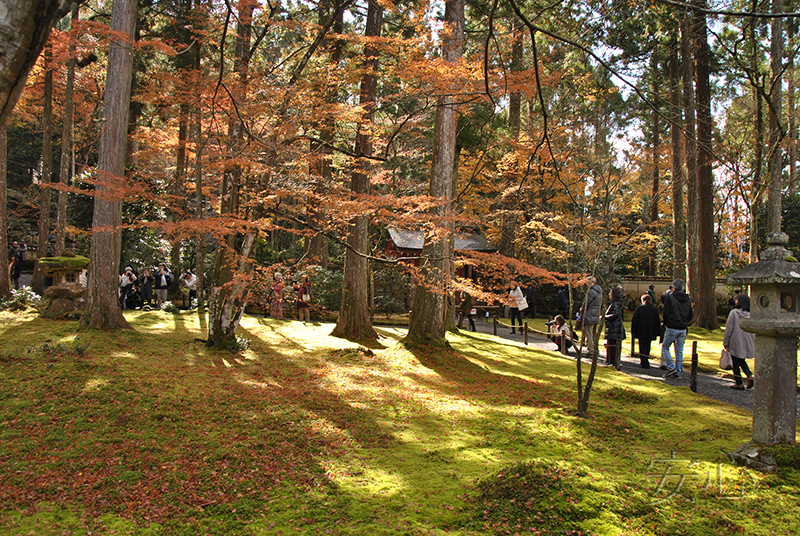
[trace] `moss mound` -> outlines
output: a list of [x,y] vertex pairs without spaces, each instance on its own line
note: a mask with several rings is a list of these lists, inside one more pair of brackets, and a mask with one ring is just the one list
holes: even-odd
[[546,534],[550,533],[567,534],[580,530],[580,523],[598,516],[599,512],[583,497],[586,483],[581,481],[581,475],[564,466],[535,461],[528,461],[514,464],[477,482],[477,496],[474,503],[473,521],[482,524],[484,529],[498,530],[511,529],[536,534]]

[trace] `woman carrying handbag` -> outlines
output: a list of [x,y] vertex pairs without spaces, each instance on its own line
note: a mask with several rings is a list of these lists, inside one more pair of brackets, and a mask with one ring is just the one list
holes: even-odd
[[750,318],[750,298],[745,294],[739,294],[736,298],[736,306],[729,314],[726,324],[723,342],[723,347],[730,352],[735,383],[729,388],[740,390],[745,389],[742,377],[742,371],[747,377],[747,389],[752,389],[754,382],[752,374],[746,360],[754,357],[755,334],[746,332],[740,327],[741,318]]

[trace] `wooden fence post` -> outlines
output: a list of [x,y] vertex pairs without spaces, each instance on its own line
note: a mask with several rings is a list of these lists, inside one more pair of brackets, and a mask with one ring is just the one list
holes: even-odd
[[699,357],[697,351],[697,341],[693,341],[692,346],[692,367],[690,377],[690,388],[692,392],[697,392],[697,377],[698,361]]
[[493,333],[496,337],[497,333],[497,328],[498,324],[497,317],[495,314],[493,317]]
[[523,325],[523,336],[524,344],[528,346],[528,323],[526,320]]

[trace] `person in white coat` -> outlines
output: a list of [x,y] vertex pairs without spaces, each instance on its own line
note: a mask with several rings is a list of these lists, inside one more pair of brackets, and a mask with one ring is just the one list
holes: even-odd
[[521,334],[522,332],[523,323],[522,320],[522,313],[528,306],[524,295],[520,287],[517,283],[514,283],[509,293],[511,324],[512,327],[511,334],[515,334],[515,319],[518,320]]
[[740,326],[741,319],[750,317],[750,297],[743,293],[737,295],[735,308],[731,310],[727,319],[723,341],[723,347],[730,352],[735,383],[729,388],[740,390],[745,389],[742,373],[747,376],[747,389],[751,389],[754,383],[753,376],[746,360],[754,358],[755,334],[744,331]]

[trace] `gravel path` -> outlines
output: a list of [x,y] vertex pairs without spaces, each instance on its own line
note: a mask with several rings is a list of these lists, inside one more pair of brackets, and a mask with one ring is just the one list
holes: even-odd
[[[753,390],[736,390],[729,388],[733,383],[733,378],[730,372],[724,375],[720,373],[716,374],[699,371],[697,375],[697,394],[751,411],[753,407]],[[691,343],[687,342],[684,358],[684,370],[680,380],[662,378],[664,371],[659,368],[660,357],[651,358],[651,369],[641,369],[639,359],[630,357],[630,344],[624,346],[620,371],[633,377],[648,381],[661,381],[677,386],[690,388]],[[528,346],[551,351],[557,350],[555,344],[542,335],[528,333]],[[523,346],[523,337],[518,329],[515,335],[510,334],[510,329],[503,325],[498,325],[497,335],[505,339],[514,341]],[[493,326],[491,322],[480,319],[475,321],[477,331],[482,333],[493,334]],[[655,341],[650,354],[654,356],[659,355],[660,347]],[[797,408],[800,415],[800,395],[796,399]],[[575,359],[575,353],[572,349],[566,356]],[[600,363],[604,363],[604,357],[601,340],[601,352]],[[585,357],[584,349],[584,362],[592,362]],[[464,326],[468,328],[467,321]]]

